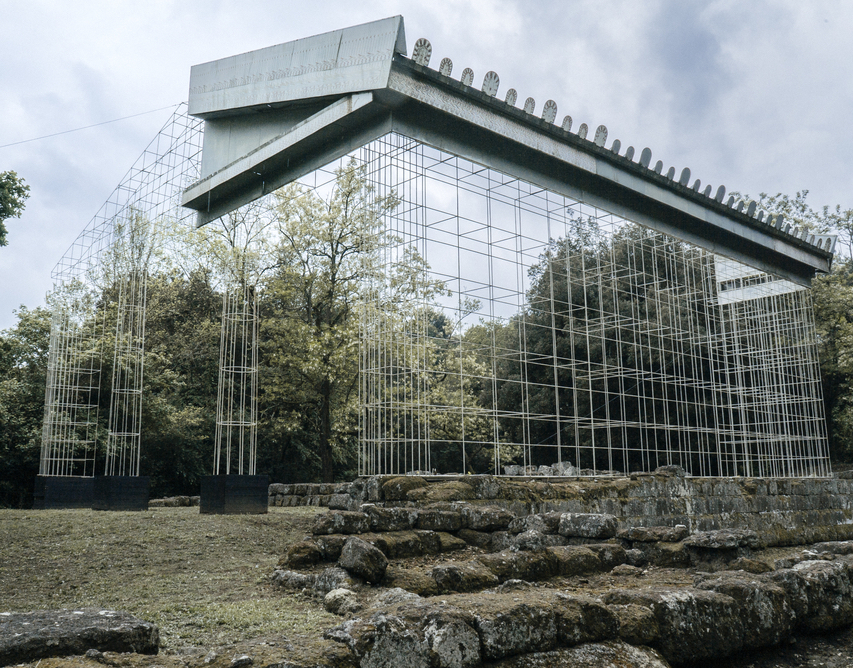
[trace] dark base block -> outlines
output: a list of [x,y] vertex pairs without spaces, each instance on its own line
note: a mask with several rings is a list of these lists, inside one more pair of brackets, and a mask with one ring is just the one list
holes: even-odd
[[80,508],[91,509],[93,500],[93,477],[71,476],[44,476],[38,475],[35,480],[33,509],[69,509]]
[[148,509],[150,482],[150,476],[101,476],[94,478],[94,488],[92,508],[96,510],[117,511],[142,511]]
[[201,481],[200,508],[200,514],[263,514],[268,512],[268,497],[269,477],[265,475],[214,475],[203,477]]

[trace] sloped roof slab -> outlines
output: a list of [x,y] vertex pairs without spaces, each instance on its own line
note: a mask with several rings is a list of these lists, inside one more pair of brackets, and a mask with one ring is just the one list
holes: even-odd
[[717,191],[716,196],[689,187],[689,169],[678,180],[651,168],[648,148],[638,162],[628,153],[621,155],[615,142],[607,149],[600,133],[594,142],[494,96],[494,76],[483,91],[407,58],[402,17],[395,17],[192,67],[189,112],[206,120],[201,179],[185,191],[182,204],[197,211],[200,226],[307,174],[390,132],[396,132],[601,209],[767,272],[806,286],[817,272],[829,272],[836,237],[795,233],[781,217],[760,217],[754,208],[741,210]]

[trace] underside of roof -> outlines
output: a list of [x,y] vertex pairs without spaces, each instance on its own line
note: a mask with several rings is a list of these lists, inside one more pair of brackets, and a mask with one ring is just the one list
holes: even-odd
[[487,74],[480,89],[473,87],[473,73],[466,69],[459,80],[451,77],[452,63],[445,58],[438,71],[429,67],[431,48],[426,39],[416,42],[411,58],[407,58],[403,20],[398,16],[192,67],[188,112],[205,120],[202,178],[185,190],[182,204],[197,211],[200,226],[271,192],[393,131],[552,191],[595,206],[713,252],[805,285],[819,272],[829,272],[836,237],[810,234],[777,217],[756,210],[755,204],[726,198],[724,187],[701,189],[698,179],[691,186],[689,170],[664,174],[660,160],[652,167],[650,149],[644,149],[636,161],[633,146],[622,152],[618,139],[607,146],[607,129],[601,125],[589,140],[585,124],[572,133],[570,117],[556,125],[556,104],[548,100],[540,117],[533,114],[535,103],[529,98],[522,109],[515,106],[516,92],[511,89],[504,100],[496,96],[500,81],[494,71]]

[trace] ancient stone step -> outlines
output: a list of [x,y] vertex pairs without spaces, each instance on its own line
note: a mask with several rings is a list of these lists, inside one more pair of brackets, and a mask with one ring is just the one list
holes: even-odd
[[0,612],[0,665],[23,663],[51,657],[84,654],[89,650],[157,654],[159,647],[159,631],[156,625],[139,619],[125,612],[94,608],[84,608],[76,610],[57,610],[20,613],[10,612]]

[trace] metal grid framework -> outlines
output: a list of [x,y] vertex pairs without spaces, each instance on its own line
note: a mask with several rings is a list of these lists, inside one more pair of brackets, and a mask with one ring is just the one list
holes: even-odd
[[[824,476],[830,471],[809,291],[588,206],[393,133],[358,152],[379,195],[395,190],[402,202],[386,222],[385,281],[376,281],[361,311],[361,431],[360,474],[399,473],[410,471],[576,474],[645,470],[676,463],[695,475]],[[414,250],[425,260],[417,280],[421,294],[401,298],[392,278]]]
[[114,336],[109,428],[104,472],[109,475],[138,475],[141,393],[143,371],[144,325],[147,273],[157,239],[157,226],[166,218],[187,218],[193,214],[180,208],[181,190],[199,178],[203,122],[186,115],[186,105],[180,105],[88,225],[53,269],[54,289],[50,299],[52,317],[40,469],[41,476],[94,476],[96,465],[103,345],[108,327]]
[[[827,476],[829,468],[810,292],[591,207],[393,133],[354,152],[379,198],[395,191],[401,204],[382,220],[380,257],[364,257],[371,280],[360,308],[360,474],[399,473],[410,471],[577,474],[651,469],[677,463],[695,475]],[[178,206],[180,192],[199,177],[201,122],[178,110],[56,267],[41,475],[94,475],[103,341],[107,324],[114,317],[112,387],[105,473],[138,475],[146,289],[158,239],[158,220],[194,215]],[[236,254],[231,278],[225,278],[213,473],[255,473],[257,413],[257,274],[248,279],[244,255]],[[240,225],[270,213],[269,197],[234,212],[225,232],[232,250],[248,245],[253,231]],[[332,187],[341,160],[299,180],[321,194]]]
[[255,475],[257,458],[257,416],[258,360],[257,356],[258,324],[257,297],[255,287],[244,282],[242,286],[224,292],[223,301],[214,460],[214,474],[237,474]]

